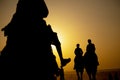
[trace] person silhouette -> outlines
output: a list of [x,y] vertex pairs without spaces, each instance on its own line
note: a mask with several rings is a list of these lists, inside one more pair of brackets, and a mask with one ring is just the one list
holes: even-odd
[[[52,52],[51,45],[52,44],[54,44],[56,47],[60,56],[61,64],[64,67],[69,61],[70,63],[70,58],[66,59],[63,58],[62,53],[61,46],[56,33],[52,31],[52,29],[50,25],[47,25],[45,20],[43,19],[48,17],[49,11],[44,0],[18,0],[16,11],[13,16],[11,20],[8,25],[7,25],[1,30],[4,31],[4,36],[8,37],[7,38],[6,44],[1,53],[1,60],[0,58],[1,66],[0,66],[2,69],[1,71],[2,75],[7,75],[5,76],[11,75],[11,79],[12,79],[16,78],[14,76],[18,77],[20,79],[41,79],[50,80],[54,79],[53,74],[56,74],[56,71],[54,70],[58,69],[57,63],[56,62],[55,57]],[[4,72],[5,74],[2,73]]]
[[114,80],[119,80],[119,77],[118,72],[115,72],[114,76]]
[[83,51],[80,47],[80,44],[76,44],[76,47],[74,51],[75,56],[74,61],[74,68],[76,71],[77,76],[78,80],[83,80],[83,71],[84,67],[83,58],[82,54],[83,56]]
[[96,80],[96,76],[97,70],[98,64],[99,66],[98,58],[95,51],[96,50],[95,46],[92,42],[91,39],[88,39],[88,45],[86,47],[86,51],[84,55],[84,65],[87,73],[89,77],[89,80]]
[[[49,49],[51,49],[47,52],[49,53],[48,57],[49,55],[48,60],[48,64],[49,62],[48,67],[49,65],[48,70],[48,78],[52,80],[56,80],[56,76],[60,75],[61,73],[60,74],[61,70],[60,72],[61,68],[59,68],[55,59],[55,57],[53,53],[51,45],[55,45],[56,48],[61,62],[61,67],[63,67],[72,60],[70,58],[64,59],[62,53],[61,44],[58,38],[57,33],[53,31],[50,24],[48,24],[47,29],[45,33],[48,35],[49,41]],[[61,77],[65,76],[63,75],[64,76],[59,76]]]
[[112,75],[109,71],[108,76],[108,80],[114,80]]

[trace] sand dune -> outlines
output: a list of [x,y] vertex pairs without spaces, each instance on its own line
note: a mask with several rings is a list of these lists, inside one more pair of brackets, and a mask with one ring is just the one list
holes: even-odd
[[[96,75],[97,80],[109,80],[109,72],[111,74],[113,78],[114,78],[115,74],[116,73],[117,73],[119,80],[120,80],[120,69],[110,69],[108,70],[99,70],[97,73],[97,77]],[[65,72],[65,80],[77,80],[77,77],[75,71],[67,71],[69,72]],[[88,78],[88,74],[87,76],[86,71],[84,71],[83,78],[83,80],[89,80]],[[58,80],[61,80],[59,78],[58,76]],[[114,80],[115,80],[116,79],[114,79]]]

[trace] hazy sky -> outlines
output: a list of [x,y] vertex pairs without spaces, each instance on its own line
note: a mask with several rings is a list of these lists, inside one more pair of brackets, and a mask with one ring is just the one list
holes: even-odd
[[[52,29],[58,33],[58,36],[61,42],[62,49],[63,55],[66,58],[70,57],[72,59],[70,63],[65,67],[65,70],[73,70],[74,62],[73,64],[74,56],[74,50],[76,46],[77,43],[79,43],[84,53],[86,48],[88,38],[91,38],[96,47],[96,52],[98,56],[99,62],[100,62],[99,69],[107,69],[120,68],[120,23],[120,0],[45,0],[47,6],[49,10],[49,14],[47,18],[46,19],[47,23],[52,25]],[[15,11],[18,0],[0,0],[0,29],[7,25],[11,19]],[[2,50],[5,45],[6,39],[4,36],[3,32],[0,31],[0,50]],[[57,57],[58,64],[59,64],[59,60],[58,55],[56,52],[55,48],[53,46],[54,52]]]

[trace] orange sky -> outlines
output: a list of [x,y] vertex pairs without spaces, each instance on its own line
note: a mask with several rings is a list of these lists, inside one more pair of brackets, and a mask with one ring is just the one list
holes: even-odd
[[[100,64],[99,69],[107,69],[120,68],[120,23],[120,1],[118,0],[45,0],[49,10],[49,14],[47,18],[46,19],[47,23],[52,25],[53,30],[58,33],[58,36],[61,42],[61,44],[63,52],[63,56],[66,58],[70,57],[72,59],[70,63],[65,67],[65,70],[73,70],[74,62],[73,64],[74,56],[74,50],[76,46],[77,43],[80,43],[83,50],[85,52],[86,47],[88,38],[91,38],[93,43],[96,45],[96,52],[98,56]],[[15,11],[17,2],[19,0],[0,0],[0,29],[7,25],[11,19]],[[5,45],[6,37],[4,37],[3,32],[0,31],[0,51]],[[57,57],[58,64],[59,64],[59,60],[58,55],[54,47],[53,46],[54,52]]]

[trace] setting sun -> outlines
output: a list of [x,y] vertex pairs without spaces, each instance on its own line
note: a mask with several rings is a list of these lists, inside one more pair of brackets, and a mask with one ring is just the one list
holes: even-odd
[[[47,6],[49,10],[49,12],[48,17],[45,18],[46,22],[51,25],[54,32],[57,32],[58,37],[61,43],[61,45],[64,59],[65,58],[71,58],[71,62],[66,66],[65,65],[65,70],[67,71],[71,71],[73,70],[74,62],[74,50],[76,46],[77,42],[78,44],[79,42],[81,49],[82,47],[84,54],[86,50],[87,40],[90,38],[95,45],[96,47],[96,52],[98,56],[99,62],[100,62],[99,69],[113,69],[120,68],[120,62],[119,64],[120,56],[120,34],[119,36],[120,30],[119,32],[120,28],[120,7],[119,2],[116,1],[118,0],[113,1],[101,0],[94,0],[90,1],[86,0],[62,0],[45,0]],[[0,3],[0,12],[1,10],[0,17],[0,29],[1,29],[7,25],[10,21],[15,11],[17,2],[19,0],[1,0]],[[1,31],[0,34],[0,51],[3,49],[6,43],[6,37],[4,36],[4,32]],[[53,50],[56,56],[56,61],[57,59],[59,66],[60,64],[59,59],[55,46],[52,45]]]

